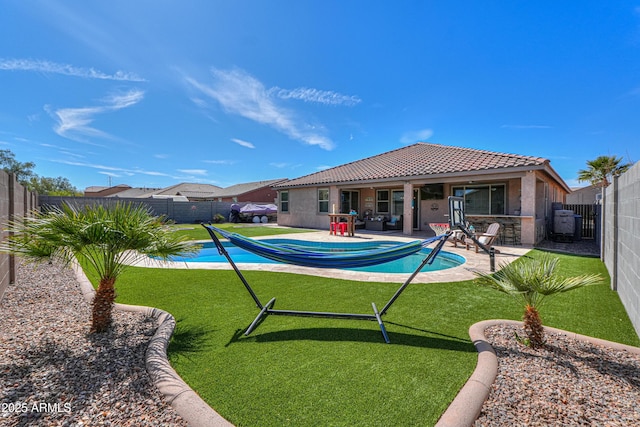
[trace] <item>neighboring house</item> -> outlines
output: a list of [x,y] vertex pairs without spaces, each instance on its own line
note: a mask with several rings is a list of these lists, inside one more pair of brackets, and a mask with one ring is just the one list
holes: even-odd
[[224,188],[219,190],[214,193],[214,200],[222,202],[229,202],[240,203],[244,202],[265,203],[274,204],[277,198],[277,191],[271,187],[287,180],[286,178],[276,179],[239,184]]
[[131,189],[131,187],[124,184],[109,187],[101,186],[95,186],[87,187],[84,191],[84,197],[108,197],[121,192]]
[[430,230],[428,223],[448,222],[447,196],[452,195],[464,197],[467,216],[471,222],[481,227],[492,222],[498,222],[513,234],[513,243],[532,245],[544,239],[553,202],[563,202],[570,189],[550,165],[549,159],[427,143],[418,143],[274,185],[278,193],[278,225],[329,229],[329,212],[347,213],[354,208],[361,219],[368,216],[372,218],[402,216],[402,232],[408,236],[419,230]]
[[579,188],[574,188],[571,193],[566,196],[566,204],[596,204],[596,198],[602,194],[602,189],[603,188],[591,185],[590,186]]
[[[186,196],[190,201],[203,200],[212,200],[206,196],[213,194],[221,189],[221,187],[209,184],[193,183],[182,183],[172,186],[153,192],[154,195]],[[151,197],[153,194],[149,194],[145,197]]]
[[271,187],[288,179],[285,178],[243,183],[224,188],[209,184],[183,183],[164,188],[134,188],[123,184],[112,187],[100,187],[96,186],[85,189],[84,197],[155,198],[172,198],[176,200],[201,201],[213,201],[239,203],[248,202],[273,204],[277,197],[277,191]]

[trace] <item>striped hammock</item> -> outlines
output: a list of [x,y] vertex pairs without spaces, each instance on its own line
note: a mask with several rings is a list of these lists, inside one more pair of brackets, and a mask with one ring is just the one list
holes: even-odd
[[315,252],[289,245],[279,245],[253,239],[208,225],[203,224],[216,243],[214,231],[226,238],[234,245],[268,259],[284,263],[310,267],[325,268],[354,268],[380,264],[399,259],[418,252],[432,243],[447,238],[448,233],[423,240],[418,240],[387,247],[365,250],[358,250],[342,252]]

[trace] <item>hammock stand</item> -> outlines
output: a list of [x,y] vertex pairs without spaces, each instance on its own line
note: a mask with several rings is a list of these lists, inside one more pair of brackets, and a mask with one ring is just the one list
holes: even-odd
[[[373,314],[345,313],[287,310],[274,309],[276,298],[274,297],[265,304],[262,303],[224,247],[215,232],[219,233],[244,249],[254,252],[256,248],[265,249],[257,253],[262,256],[291,264],[312,266],[322,268],[337,268],[333,262],[340,259],[338,255],[318,254],[310,251],[298,250],[291,247],[272,245],[262,246],[259,241],[251,239],[221,230],[210,225],[201,224],[209,233],[218,250],[228,261],[260,310],[257,316],[244,333],[246,337],[269,315],[279,315],[364,320],[374,320],[378,322],[381,331],[386,344],[390,342],[382,317],[425,265],[431,264],[439,253],[452,232],[449,231],[442,235],[431,238],[427,240],[398,245],[400,249],[406,249],[404,254],[398,253],[392,257],[387,257],[387,261],[400,258],[416,252],[434,242],[438,243],[383,307],[381,311],[377,309],[376,303],[372,302]],[[370,251],[371,257],[364,258],[362,253],[350,260],[352,266],[360,266],[376,264],[383,262],[380,257],[390,250]],[[314,264],[309,264],[306,260],[315,258]]]

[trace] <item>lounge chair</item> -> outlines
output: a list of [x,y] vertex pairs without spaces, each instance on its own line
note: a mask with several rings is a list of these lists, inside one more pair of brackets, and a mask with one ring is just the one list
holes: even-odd
[[402,230],[403,228],[403,216],[401,215],[393,215],[390,221],[386,222],[385,221],[384,228],[387,230]]
[[[487,247],[491,247],[499,235],[500,227],[500,223],[491,223],[487,229],[486,232],[482,233],[476,234],[476,239],[483,245]],[[468,251],[471,247],[475,247],[476,254],[479,250],[478,246],[475,241],[469,238],[466,238],[465,241],[466,248]]]

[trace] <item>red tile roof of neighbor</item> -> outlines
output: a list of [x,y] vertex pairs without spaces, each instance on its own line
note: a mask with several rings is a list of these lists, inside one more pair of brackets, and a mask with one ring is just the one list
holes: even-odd
[[549,160],[544,158],[494,152],[482,150],[429,143],[417,143],[411,145],[308,175],[281,183],[274,187],[290,187],[323,184],[378,180],[408,177],[427,177],[431,175],[454,174],[487,171],[493,171],[497,172],[501,169],[532,167],[538,169],[548,164]]

